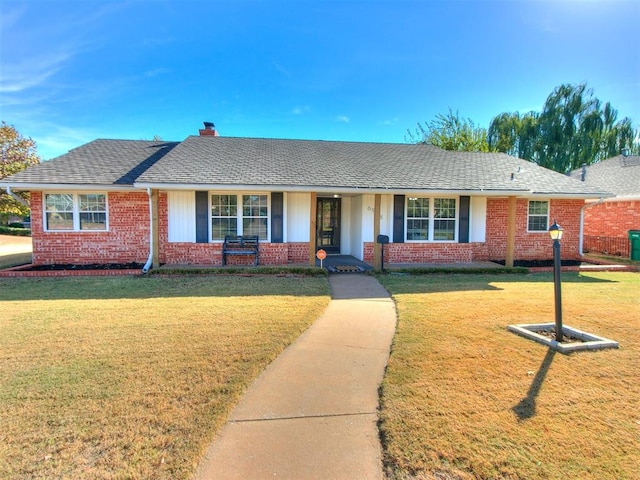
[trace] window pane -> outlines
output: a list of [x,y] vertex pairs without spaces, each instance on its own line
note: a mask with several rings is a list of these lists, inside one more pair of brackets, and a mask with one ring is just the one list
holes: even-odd
[[547,216],[530,216],[528,220],[528,231],[547,231]]
[[106,212],[106,195],[102,194],[82,194],[78,196],[79,198],[79,204],[80,211]]
[[212,240],[224,240],[225,236],[230,235],[237,235],[237,218],[212,218]]
[[106,213],[91,212],[89,213],[80,213],[80,230],[106,230]]
[[455,238],[455,220],[434,220],[434,240],[446,240],[453,241]]
[[217,217],[215,216],[226,217],[233,216],[233,217],[237,216],[237,195],[211,195],[212,211],[212,216]]
[[455,219],[456,213],[456,199],[434,199],[434,218],[442,218]]
[[548,211],[548,201],[529,201],[529,215],[547,215]]
[[409,198],[407,202],[407,216],[413,218],[429,218],[429,198]]
[[73,230],[73,213],[46,212],[46,216],[47,230]]
[[243,218],[243,235],[258,235],[260,239],[267,239],[267,218]]
[[422,219],[418,220],[412,219],[407,219],[407,240],[428,240],[429,226],[429,219]]
[[248,217],[267,216],[268,204],[268,199],[267,195],[243,195],[243,216]]
[[46,194],[45,199],[46,211],[71,212],[73,211],[73,194]]

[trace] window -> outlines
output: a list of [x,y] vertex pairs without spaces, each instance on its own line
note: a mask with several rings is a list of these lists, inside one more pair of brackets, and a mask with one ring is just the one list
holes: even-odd
[[269,197],[265,194],[247,194],[241,195],[211,194],[211,240],[223,240],[228,235],[258,235],[261,240],[268,240]]
[[60,193],[56,194],[45,194],[44,198],[45,208],[45,229],[49,231],[76,231],[80,230],[95,231],[103,231],[107,229],[107,199],[106,194],[97,194],[93,193],[87,194]]
[[529,201],[528,208],[528,232],[546,232],[548,229],[548,223],[549,201]]
[[238,212],[237,205],[237,195],[211,195],[212,231],[211,236],[213,240],[224,240],[226,235],[237,235],[237,216]]
[[407,202],[406,229],[407,241],[455,241],[457,228],[457,200],[453,198],[440,198],[408,197]]
[[407,240],[429,240],[429,198],[408,198],[407,205]]
[[447,241],[451,241],[455,240],[456,224],[456,199],[434,199],[434,240]]
[[257,235],[261,238],[266,240],[268,238],[267,234],[268,214],[268,200],[267,195],[243,195],[243,235]]

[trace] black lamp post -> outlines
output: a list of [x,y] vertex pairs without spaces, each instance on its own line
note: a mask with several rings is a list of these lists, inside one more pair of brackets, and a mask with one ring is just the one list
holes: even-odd
[[563,234],[563,230],[554,219],[554,224],[550,227],[549,232],[550,236],[553,241],[554,267],[554,283],[555,305],[555,319],[556,341],[563,342],[562,312],[561,291],[561,270],[560,247],[560,240]]

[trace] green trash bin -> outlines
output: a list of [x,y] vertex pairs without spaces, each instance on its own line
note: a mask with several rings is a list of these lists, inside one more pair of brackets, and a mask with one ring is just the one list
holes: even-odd
[[640,230],[629,230],[628,234],[630,243],[630,259],[636,261],[640,261]]

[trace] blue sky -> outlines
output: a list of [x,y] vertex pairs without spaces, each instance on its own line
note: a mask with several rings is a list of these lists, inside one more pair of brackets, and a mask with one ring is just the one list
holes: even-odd
[[33,138],[43,159],[49,159],[96,138],[152,139],[156,134],[165,140],[181,140],[197,132],[203,121],[213,121],[221,135],[230,136],[392,142],[404,143],[406,130],[450,109],[486,128],[493,117],[503,112],[539,110],[555,86],[587,82],[599,99],[611,102],[621,117],[630,117],[636,126],[640,125],[640,1],[575,0],[569,1],[488,0],[484,1],[214,1],[166,0],[106,1],[2,0],[0,7],[0,119],[15,126],[23,135]]

